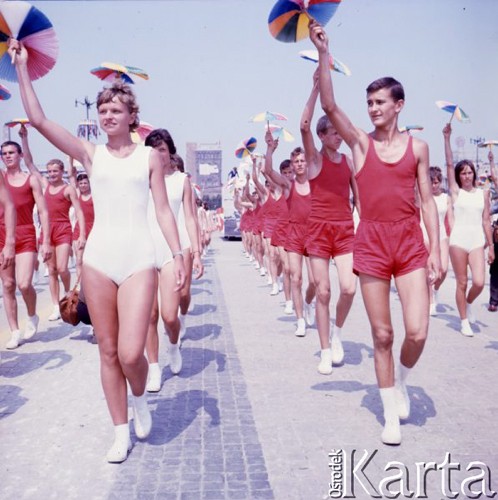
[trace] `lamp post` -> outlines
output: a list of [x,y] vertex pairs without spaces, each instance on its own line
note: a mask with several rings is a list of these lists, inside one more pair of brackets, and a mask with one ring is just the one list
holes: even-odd
[[82,123],[78,126],[78,136],[85,137],[89,142],[91,136],[94,135],[96,139],[99,133],[98,128],[96,122],[89,119],[89,109],[97,102],[90,102],[87,96],[85,96],[84,101],[79,101],[75,98],[75,107],[78,107],[78,105],[82,105],[86,107],[86,121]]
[[479,163],[478,165],[479,157],[478,159],[479,144],[485,141],[485,138],[483,137],[477,137],[473,138],[470,138],[470,142],[476,146],[476,163],[475,168],[476,166],[476,172],[480,171],[479,170]]

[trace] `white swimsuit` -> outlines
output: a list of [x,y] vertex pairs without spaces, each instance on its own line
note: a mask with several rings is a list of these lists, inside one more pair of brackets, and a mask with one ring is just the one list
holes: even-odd
[[147,222],[147,208],[149,196],[149,159],[151,148],[140,145],[126,158],[117,158],[110,153],[105,145],[98,145],[95,151],[90,179],[95,213],[95,220],[83,256],[83,263],[101,272],[119,285],[136,272],[154,268],[154,249],[152,239]]
[[484,207],[484,197],[487,193],[479,189],[469,192],[459,188],[459,190],[457,198],[453,206],[455,223],[450,236],[450,246],[456,246],[468,252],[485,245],[485,239],[482,221],[482,215]]
[[[184,219],[182,224],[180,217],[183,211],[183,196],[186,174],[178,171],[164,178],[169,203],[174,216],[177,223],[181,246],[182,250],[190,247],[190,242],[186,231]],[[155,258],[155,267],[159,270],[166,264],[173,260],[173,256],[170,248],[166,241],[158,223],[152,198],[150,195],[148,214],[148,221],[154,244]]]
[[[448,196],[446,193],[442,193],[437,196],[433,196],[437,208],[439,227],[439,234],[440,242],[448,238],[445,225],[445,218],[447,213],[448,203]],[[421,226],[425,243],[426,242],[429,242],[429,238],[423,220],[421,220]]]

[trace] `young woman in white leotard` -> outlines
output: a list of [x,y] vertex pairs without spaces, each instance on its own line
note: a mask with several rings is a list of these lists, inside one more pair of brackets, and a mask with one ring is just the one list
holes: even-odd
[[147,208],[150,187],[160,227],[173,252],[177,289],[181,288],[185,279],[182,254],[174,217],[168,203],[159,156],[155,150],[133,143],[130,133],[138,127],[138,105],[129,86],[117,83],[101,92],[96,99],[100,126],[107,136],[107,144],[98,146],[74,136],[58,124],[46,118],[32,85],[27,68],[28,53],[20,42],[11,39],[8,52],[15,60],[22,101],[30,122],[39,132],[59,149],[82,164],[91,182],[95,213],[95,222],[83,256],[82,278],[87,304],[97,337],[100,355],[102,383],[107,403],[115,428],[115,440],[107,455],[108,462],[123,462],[132,448],[128,423],[127,382],[131,388],[135,431],[138,438],[146,438],[150,432],[152,424],[145,393],[148,365],[144,352],[147,331],[157,280],[154,258],[154,248],[147,222]]
[[[452,226],[449,244],[449,252],[456,279],[456,302],[461,321],[461,333],[469,337],[474,335],[470,323],[475,322],[471,305],[483,290],[485,278],[485,255],[484,248],[488,244],[488,263],[494,262],[494,255],[491,228],[489,191],[481,190],[476,188],[476,172],[473,163],[468,160],[462,160],[454,167],[450,140],[451,136],[451,125],[447,124],[443,130],[449,190],[452,204],[451,216]],[[467,291],[468,275],[466,270],[470,266],[472,282],[471,288]]]

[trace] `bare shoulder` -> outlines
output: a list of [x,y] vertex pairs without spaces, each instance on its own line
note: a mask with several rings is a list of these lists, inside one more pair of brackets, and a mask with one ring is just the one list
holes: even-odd
[[424,140],[414,137],[412,139],[412,144],[413,150],[416,156],[419,157],[423,155],[427,155],[429,150],[428,145]]

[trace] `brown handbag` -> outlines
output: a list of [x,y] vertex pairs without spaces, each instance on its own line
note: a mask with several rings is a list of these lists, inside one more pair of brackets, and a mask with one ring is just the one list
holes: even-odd
[[59,306],[60,312],[61,317],[64,322],[76,326],[80,322],[77,311],[77,307],[79,299],[79,292],[78,287],[80,279],[78,279],[73,289],[68,292],[59,302]]

